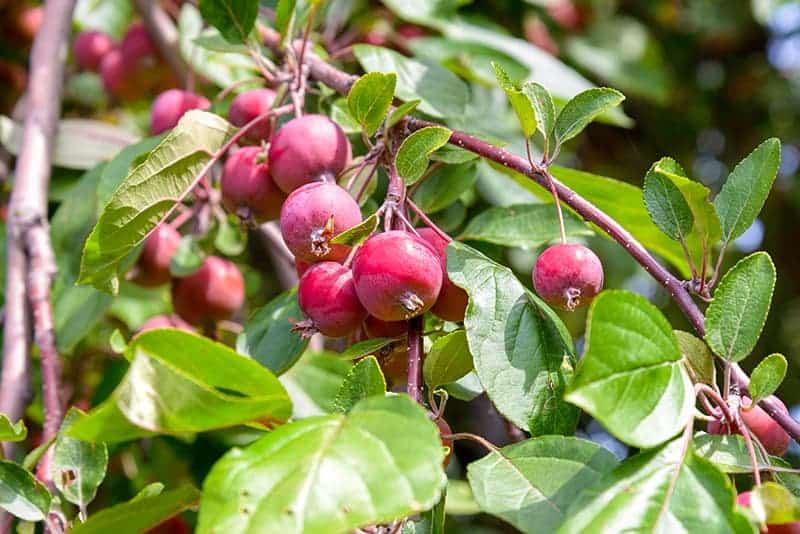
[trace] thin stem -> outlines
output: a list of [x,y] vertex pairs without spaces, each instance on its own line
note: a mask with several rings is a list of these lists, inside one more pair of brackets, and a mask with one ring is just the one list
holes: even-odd
[[367,177],[364,181],[355,198],[358,203],[360,203],[364,194],[365,194],[367,188],[373,179],[378,169],[378,165],[375,164]]
[[312,7],[309,13],[308,18],[303,35],[297,62],[297,74],[296,87],[298,88],[302,85],[301,83],[302,73],[305,55],[306,50],[310,34],[316,14],[320,4],[316,3]]
[[700,279],[699,292],[701,295],[705,293],[704,292],[706,281],[706,272],[708,261],[709,250],[706,242],[704,239],[703,246],[702,257]]
[[715,286],[720,274],[722,265],[724,258],[727,246],[727,242],[724,242],[719,252],[716,264],[711,279],[708,283],[708,289],[711,290]]
[[435,224],[413,201],[407,198],[406,201],[406,205],[430,228],[440,237],[448,243],[453,239]]
[[225,88],[217,94],[213,101],[216,104],[220,102],[231,93],[243,85],[252,84],[258,83],[259,85],[263,85],[263,78],[247,78],[245,79],[239,80],[231,84]]
[[681,438],[682,444],[679,461],[676,465],[675,470],[670,480],[666,493],[658,512],[654,525],[658,525],[668,507],[680,476],[682,468],[689,450],[689,445],[691,441],[694,427],[694,420],[690,419],[685,428]]
[[679,242],[681,246],[691,272],[693,281],[698,280],[698,275],[697,270],[685,240],[684,235],[680,237]]
[[472,434],[473,433],[461,432],[463,433],[443,434],[441,435],[442,439],[457,440],[470,440],[478,443],[482,445],[489,450],[495,452],[499,452],[499,447],[498,447],[486,439],[478,435]]
[[408,323],[408,354],[407,377],[407,393],[412,399],[421,404],[423,400],[422,393],[422,367],[424,356],[422,341],[423,318],[420,316],[411,319]]
[[731,384],[731,376],[732,370],[730,364],[726,362],[722,362],[723,368],[723,398],[727,401],[729,395]]
[[704,394],[711,398],[717,405],[726,421],[730,425],[735,421],[733,413],[730,410],[727,400],[722,397],[716,390],[705,384],[701,383],[695,384],[695,394]]
[[738,409],[735,415],[736,415],[736,423],[739,428],[745,431],[740,433],[744,438],[749,457],[751,461],[755,486],[761,486],[761,481],[759,469],[759,465],[753,443],[753,438],[751,437],[749,429],[742,419]]
[[[560,204],[558,192],[555,186],[553,177],[550,174],[546,169],[540,169],[544,172],[550,191],[553,196],[556,209],[559,226],[561,242],[563,244],[567,243],[565,227],[562,210]],[[525,143],[527,156],[529,165],[533,169],[538,167],[534,162],[532,156],[530,139],[526,139]]]

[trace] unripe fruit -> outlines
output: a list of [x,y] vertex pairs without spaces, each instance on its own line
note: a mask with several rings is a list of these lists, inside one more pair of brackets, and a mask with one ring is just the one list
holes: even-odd
[[442,287],[435,305],[431,309],[432,313],[446,321],[459,322],[464,320],[465,311],[468,303],[468,297],[465,291],[451,282],[447,273],[446,265],[448,241],[430,228],[420,228],[417,231],[422,238],[430,244],[437,253],[441,261],[443,272],[443,277]]
[[340,127],[326,116],[310,114],[293,119],[284,124],[274,135],[269,150],[270,169],[274,180],[281,189],[289,193],[304,185],[317,180],[335,178],[348,164],[351,157],[351,149],[349,141]]
[[177,314],[192,325],[206,325],[211,322],[228,319],[241,307],[244,301],[244,279],[236,265],[229,261],[215,256],[207,256],[202,267],[187,277],[174,279],[172,289],[172,303]]
[[[800,534],[800,522],[791,522],[793,523],[777,524],[766,524],[766,530],[762,530],[761,532],[767,534]],[[752,492],[749,491],[743,492],[737,495],[737,504],[744,507],[751,508],[751,498]]]
[[73,51],[76,61],[80,68],[93,71],[97,70],[103,57],[114,49],[115,45],[111,37],[106,33],[99,31],[86,31],[78,34],[75,39],[73,46]]
[[142,251],[137,262],[132,280],[136,284],[146,287],[155,287],[170,282],[170,265],[171,259],[181,242],[181,235],[173,228],[167,224],[162,223],[145,239]]
[[126,61],[130,64],[137,62],[147,56],[154,56],[156,52],[156,48],[146,28],[143,23],[138,22],[131,25],[123,37],[120,47],[120,49]]
[[536,291],[543,300],[555,307],[570,311],[588,305],[602,288],[603,282],[603,267],[598,257],[588,248],[579,244],[557,244],[546,249],[537,259],[533,272],[533,281]]
[[373,236],[366,240],[356,253],[353,262],[353,274],[358,295],[362,303],[370,314],[384,321],[395,321],[406,320],[422,314],[434,305],[441,289],[443,276],[441,264],[436,253],[430,245],[419,237],[400,231],[390,231]]
[[141,325],[137,333],[140,334],[147,331],[162,328],[172,328],[192,332],[195,330],[185,321],[177,315],[173,314],[162,314],[151,318]]
[[438,427],[443,447],[448,449],[442,466],[446,469],[450,462],[453,451],[453,444],[454,442],[452,438],[441,437],[452,435],[452,430],[446,421],[440,417],[434,421]]
[[[270,111],[275,98],[275,93],[271,89],[261,88],[242,92],[233,99],[228,112],[228,117],[231,123],[236,126],[241,127],[260,116]],[[247,139],[256,142],[265,141],[269,139],[271,132],[271,126],[269,118],[260,121],[248,130],[246,135]]]
[[306,185],[291,193],[283,204],[280,215],[280,227],[283,238],[287,246],[297,258],[309,262],[328,261],[344,261],[351,247],[343,245],[330,245],[329,240],[342,232],[361,223],[361,214],[359,206],[347,191],[335,184],[323,182],[319,182]]
[[286,195],[274,183],[269,173],[268,165],[260,147],[242,147],[229,156],[224,165],[221,180],[222,203],[230,213],[236,214],[243,218],[252,218],[259,223],[278,218]]
[[335,262],[324,262],[313,265],[300,279],[298,293],[299,306],[314,328],[328,337],[343,337],[357,330],[367,315],[356,294],[351,269]]
[[377,338],[382,337],[389,338],[402,337],[408,334],[408,325],[407,321],[395,321],[391,322],[383,321],[371,315],[364,320],[364,328],[365,332],[369,338]]
[[[771,455],[782,456],[788,448],[791,438],[776,421],[775,421],[761,408],[757,404],[751,408],[742,410],[741,415],[744,422]],[[785,405],[778,398],[772,397],[778,404],[782,412],[788,415],[788,411]],[[749,398],[743,397],[742,402],[743,408],[749,407],[752,402]]]
[[204,97],[190,92],[177,89],[170,89],[159,94],[155,99],[152,106],[151,115],[151,134],[156,135],[162,133],[175,127],[183,115],[190,110],[195,109],[199,109],[204,110],[210,108],[210,102]]

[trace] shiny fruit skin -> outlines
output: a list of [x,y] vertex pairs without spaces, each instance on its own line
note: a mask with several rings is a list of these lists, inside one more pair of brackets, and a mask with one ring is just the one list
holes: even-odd
[[[228,157],[223,168],[221,183],[222,202],[226,209],[233,214],[242,215],[243,209],[258,223],[276,219],[280,216],[281,208],[287,197],[274,183],[269,173],[268,164],[260,147],[241,147]],[[258,162],[262,157],[264,161]]]
[[[782,427],[769,416],[763,409],[757,405],[749,409],[742,409],[741,414],[744,423],[749,427],[765,448],[771,455],[782,456],[786,451],[791,441],[791,437],[784,431]],[[788,414],[788,410],[780,399],[772,397],[779,405],[781,410],[784,414]],[[750,406],[751,402],[750,398],[742,397],[742,404],[743,408]]]
[[269,152],[270,169],[277,185],[288,194],[308,183],[324,179],[333,179],[347,166],[351,158],[351,147],[349,141],[340,127],[326,116],[311,114],[293,119],[282,125],[273,136]]
[[204,110],[210,108],[210,102],[204,97],[190,92],[177,89],[171,89],[161,93],[154,99],[151,112],[151,124],[150,126],[151,134],[156,135],[160,134],[175,127],[183,115],[190,110],[195,109]]
[[375,235],[366,240],[356,253],[353,262],[353,273],[358,296],[370,314],[384,321],[402,321],[421,315],[435,304],[441,288],[443,276],[441,264],[438,255],[428,243],[413,234],[400,231],[390,231]]
[[[261,88],[243,92],[236,96],[231,103],[228,113],[229,122],[238,127],[242,127],[258,117],[270,111],[275,98],[275,93],[271,89]],[[271,133],[271,123],[269,117],[259,122],[248,130],[246,137],[250,141],[258,143],[269,140]]]
[[454,322],[459,322],[463,321],[468,301],[467,293],[461,288],[452,283],[448,276],[446,266],[448,241],[430,228],[419,228],[417,231],[420,236],[432,246],[439,256],[443,270],[443,277],[442,287],[436,303],[431,309],[432,313],[443,320]]
[[314,264],[310,262],[307,262],[299,258],[295,258],[294,261],[296,271],[298,278],[302,277],[309,268]]
[[80,68],[86,70],[94,71],[98,70],[100,63],[105,55],[112,51],[115,47],[113,40],[108,34],[100,31],[85,31],[77,35],[73,44],[73,53],[77,63]]
[[171,259],[181,242],[181,235],[173,228],[167,224],[162,223],[153,230],[149,236],[145,239],[142,251],[138,259],[132,281],[138,285],[146,287],[156,287],[167,283],[171,280],[170,267]]
[[175,312],[190,324],[197,325],[207,325],[211,322],[228,319],[243,305],[245,296],[243,276],[235,264],[225,259],[214,256],[207,256],[202,267],[187,277],[174,279],[172,289],[172,301]]
[[315,328],[325,335],[331,337],[341,337],[346,336],[357,330],[367,315],[356,294],[351,269],[335,262],[320,262],[308,269],[299,282],[298,293],[299,306],[307,318],[311,320]]
[[[791,522],[793,523],[777,524],[766,524],[766,530],[761,530],[766,534],[800,534],[800,522]],[[747,491],[737,494],[737,505],[750,508],[751,504],[751,499],[752,491]]]
[[121,52],[127,61],[131,64],[149,56],[154,56],[156,53],[156,48],[144,24],[140,22],[131,25],[123,37],[120,47]]
[[351,249],[348,245],[330,245],[329,240],[344,231],[361,223],[361,212],[357,203],[347,191],[335,184],[324,182],[315,182],[304,186],[291,193],[283,204],[280,215],[280,229],[285,243],[295,257],[308,262],[331,261],[344,261]]
[[536,291],[543,300],[555,307],[568,311],[572,311],[580,307],[587,306],[602,288],[603,282],[603,267],[599,259],[589,248],[579,244],[557,244],[547,248],[538,258],[533,271],[533,281]]
[[371,315],[364,320],[364,331],[369,338],[378,338],[382,337],[389,338],[402,337],[407,335],[408,329],[408,321],[395,321],[391,322],[383,321]]

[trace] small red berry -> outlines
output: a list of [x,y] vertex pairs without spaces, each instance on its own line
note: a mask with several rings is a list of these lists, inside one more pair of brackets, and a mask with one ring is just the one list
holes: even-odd
[[468,302],[468,298],[467,294],[464,290],[452,283],[448,276],[446,266],[448,241],[441,236],[431,228],[421,228],[417,230],[420,236],[432,246],[436,251],[440,259],[443,270],[443,277],[442,287],[435,305],[431,309],[432,313],[441,318],[447,321],[458,322],[463,321]]
[[[231,123],[238,127],[242,127],[258,117],[270,111],[275,98],[275,93],[271,89],[261,88],[242,92],[233,99],[228,112],[228,117]],[[267,118],[259,122],[248,130],[246,138],[254,142],[265,141],[269,139],[271,132],[271,126],[270,119]]]
[[602,288],[603,282],[603,267],[598,257],[588,248],[579,244],[557,244],[546,249],[537,259],[533,272],[533,281],[537,294],[548,303],[558,308],[570,311],[588,305]]
[[99,72],[106,91],[115,96],[119,96],[127,88],[126,67],[121,51],[115,49],[108,52],[101,60],[99,66]]
[[73,44],[73,53],[77,63],[81,69],[94,71],[98,69],[101,61],[106,54],[113,50],[115,46],[111,37],[106,33],[99,31],[85,31],[77,35]]
[[287,246],[296,257],[308,262],[329,261],[344,261],[351,247],[343,245],[330,245],[329,240],[342,232],[361,223],[361,214],[359,206],[346,190],[333,183],[315,182],[304,186],[291,193],[283,204],[280,215],[280,227],[283,238]]
[[[786,451],[791,441],[791,438],[776,421],[771,418],[764,410],[757,405],[749,409],[743,409],[741,412],[742,419],[747,426],[755,435],[770,454],[778,456],[782,456]],[[778,404],[782,412],[788,415],[788,410],[781,400],[774,397],[773,398]],[[742,408],[750,407],[752,403],[751,399],[744,397],[742,399]]]
[[156,52],[156,48],[146,28],[143,23],[138,22],[131,25],[123,37],[120,47],[122,53],[128,64],[133,64],[148,56],[154,56]]
[[173,228],[167,224],[162,223],[154,229],[144,242],[143,248],[136,265],[134,269],[132,281],[137,284],[146,287],[157,287],[170,281],[170,264],[172,257],[181,242],[181,235]]
[[270,169],[274,180],[281,189],[288,193],[308,183],[323,179],[333,179],[346,168],[351,158],[351,149],[349,141],[340,127],[326,116],[311,114],[293,119],[284,124],[274,135],[269,150]]
[[298,300],[301,310],[310,320],[314,328],[329,337],[343,337],[357,330],[365,318],[367,313],[356,295],[351,269],[335,262],[322,262],[314,265],[300,279],[298,291]]
[[215,256],[207,256],[202,267],[187,277],[174,279],[172,289],[172,302],[176,313],[189,323],[195,325],[201,325],[220,320],[229,319],[236,311],[240,309],[244,301],[244,279],[236,265],[229,261]]
[[395,321],[406,320],[422,314],[434,305],[441,289],[443,276],[441,264],[436,253],[428,243],[415,235],[400,231],[390,231],[373,236],[366,240],[356,253],[353,262],[353,273],[358,296],[370,314],[384,321]]
[[229,156],[224,165],[221,180],[222,203],[230,213],[236,214],[245,219],[252,217],[255,222],[259,223],[278,218],[283,204],[286,199],[286,194],[275,185],[269,173],[268,164],[261,148],[253,146],[241,148]]
[[155,99],[152,106],[151,117],[151,134],[156,135],[162,133],[175,127],[183,115],[190,110],[195,109],[204,110],[210,108],[210,102],[204,97],[190,92],[177,89],[170,89],[159,94]]

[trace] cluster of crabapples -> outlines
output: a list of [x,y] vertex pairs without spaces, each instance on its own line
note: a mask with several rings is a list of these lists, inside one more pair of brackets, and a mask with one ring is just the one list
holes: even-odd
[[[131,25],[119,43],[103,31],[91,30],[83,31],[77,35],[73,43],[73,56],[78,67],[82,70],[98,73],[108,94],[119,100],[126,101],[135,100],[156,91],[164,90],[177,84],[166,62],[159,55],[155,45],[143,23],[139,22]],[[205,108],[209,106],[206,100]]]

